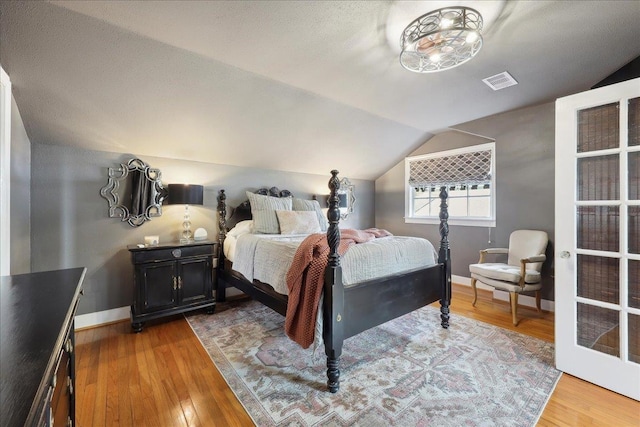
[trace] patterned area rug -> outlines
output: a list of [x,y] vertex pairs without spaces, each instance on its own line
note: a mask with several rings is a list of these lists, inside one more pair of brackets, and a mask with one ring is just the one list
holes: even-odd
[[345,340],[341,362],[341,387],[339,393],[331,394],[326,389],[324,348],[304,350],[284,335],[284,317],[254,301],[218,305],[214,315],[192,314],[187,319],[229,385],[258,426],[492,426],[534,426],[561,374],[555,369],[553,344],[459,316],[452,316],[450,330],[440,328],[438,308],[426,307]]

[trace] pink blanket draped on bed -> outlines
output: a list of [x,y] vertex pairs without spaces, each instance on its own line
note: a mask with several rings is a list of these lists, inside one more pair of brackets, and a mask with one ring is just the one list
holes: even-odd
[[[288,337],[307,349],[314,342],[315,330],[315,325],[320,297],[322,293],[324,280],[324,272],[328,262],[329,249],[326,234],[312,234],[305,239],[298,248],[286,277],[287,286],[289,291],[285,325],[285,331]],[[353,245],[359,243],[365,243],[379,237],[383,237],[393,235],[384,229],[371,228],[366,230],[340,229],[341,237],[338,252],[341,256]]]

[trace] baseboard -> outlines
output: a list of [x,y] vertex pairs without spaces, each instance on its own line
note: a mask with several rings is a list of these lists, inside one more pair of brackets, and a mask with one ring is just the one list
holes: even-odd
[[128,319],[130,318],[130,306],[126,306],[108,310],[75,316],[75,328],[78,329],[90,328]]
[[[75,329],[81,329],[95,327],[102,325],[119,321],[125,320],[130,318],[130,307],[126,306],[113,309],[97,312],[80,315],[75,316]],[[509,301],[509,297],[508,292],[501,291],[477,282],[477,288],[486,290],[493,291],[493,298],[504,301]],[[535,298],[527,295],[519,295],[518,304],[535,308]],[[458,284],[465,286],[470,286],[471,279],[463,276],[452,275],[452,282]],[[554,301],[543,300],[541,302],[541,306],[543,310],[553,312],[554,311]],[[229,297],[244,295],[239,291],[235,292],[230,292]]]
[[[530,296],[526,295],[519,295],[518,300],[518,305],[528,306],[529,307],[536,308],[535,297]],[[497,290],[493,290],[493,298],[499,300],[509,302],[509,293],[505,291]],[[544,300],[546,299],[541,299],[541,309],[545,311],[554,312],[555,310],[555,306],[554,301]]]
[[[107,310],[75,316],[75,326],[76,330],[91,328],[130,319],[130,306],[126,306]],[[228,289],[227,298],[232,299],[244,297],[245,294],[238,290],[234,289]]]
[[[493,292],[493,298],[499,300],[509,302],[509,293],[505,291],[497,290],[481,283],[476,284],[477,289],[481,289],[488,290]],[[535,297],[524,295],[519,295],[518,300],[518,304],[521,305],[536,308]],[[471,287],[471,278],[462,276],[452,275],[452,282],[458,284]],[[541,308],[546,311],[555,312],[555,305],[554,301],[542,299],[541,302]]]

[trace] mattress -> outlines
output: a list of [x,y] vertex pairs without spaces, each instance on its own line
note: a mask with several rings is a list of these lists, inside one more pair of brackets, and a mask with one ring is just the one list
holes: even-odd
[[[426,239],[402,236],[390,236],[378,238],[366,243],[353,245],[341,258],[343,274],[343,282],[345,286],[353,285],[364,281],[387,276],[433,265],[437,263],[437,254],[432,244]],[[253,234],[249,231],[242,233],[228,233],[224,243],[224,254],[233,264],[232,268],[250,281],[257,280],[272,286],[276,292],[287,295],[286,276],[297,248],[308,235],[287,235]]]

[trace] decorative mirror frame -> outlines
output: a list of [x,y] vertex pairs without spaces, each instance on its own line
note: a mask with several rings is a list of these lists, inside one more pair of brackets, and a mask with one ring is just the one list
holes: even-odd
[[340,208],[341,215],[341,219],[346,219],[349,214],[353,213],[356,200],[355,195],[355,186],[346,177],[341,179],[340,183],[340,187],[337,194],[345,194],[347,198],[347,204],[346,208]]
[[[119,218],[133,227],[137,227],[154,217],[162,216],[162,201],[167,195],[167,190],[162,186],[160,169],[152,168],[143,161],[137,158],[133,158],[125,164],[123,163],[117,168],[108,168],[108,183],[100,189],[100,195],[108,201],[109,207],[108,213],[110,218]],[[126,180],[129,174],[134,171],[140,171],[150,183],[155,191],[153,203],[146,207],[144,212],[136,215],[132,215],[128,207],[121,203],[120,197],[118,191],[120,187],[120,183]]]

